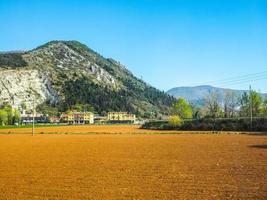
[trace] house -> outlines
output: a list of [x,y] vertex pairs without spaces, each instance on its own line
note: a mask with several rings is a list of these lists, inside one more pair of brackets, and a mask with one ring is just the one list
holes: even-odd
[[71,112],[69,113],[64,113],[60,116],[62,122],[70,124],[93,124],[94,122],[94,114],[91,112]]
[[101,116],[97,115],[99,116],[94,116],[94,123],[97,124],[105,124],[107,121],[107,117]]
[[[37,113],[34,115],[34,119],[35,123],[47,123],[49,122],[47,117],[41,114]],[[31,114],[25,114],[21,115],[21,120],[22,124],[28,124],[33,123],[33,115]]]
[[52,123],[60,123],[60,117],[54,116],[49,116],[48,119],[49,122]]
[[109,112],[108,115],[107,120],[108,118],[108,122],[113,123],[134,123],[136,118],[134,114],[132,114],[125,112]]
[[60,116],[60,120],[61,122],[70,123],[68,124],[73,123],[74,119],[74,117],[73,113],[64,113]]

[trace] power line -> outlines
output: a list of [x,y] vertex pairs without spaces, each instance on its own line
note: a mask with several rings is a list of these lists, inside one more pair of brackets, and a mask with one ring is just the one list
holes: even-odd
[[224,84],[231,83],[248,80],[249,81],[263,76],[267,76],[267,71],[263,71],[263,72],[254,73],[252,74],[248,74],[240,76],[237,76],[229,78],[223,79],[212,81],[202,83],[201,85],[212,84]]
[[258,78],[262,78],[263,76],[263,78],[267,76],[267,74],[263,74],[259,75],[251,77],[242,78],[234,80],[221,82],[221,84],[224,84],[225,82],[225,84],[238,82],[242,81],[246,81],[253,80]]
[[233,82],[226,83],[221,86],[223,86],[236,85],[244,83],[256,82],[255,81],[267,79],[267,75],[264,76],[262,76],[256,77],[252,79],[246,79],[240,80]]
[[256,76],[262,75],[266,75],[267,73],[267,71],[262,71],[264,72],[252,73],[254,74],[249,74],[238,76],[233,77],[224,79],[216,80],[212,81],[204,82],[204,84],[211,83],[219,83],[233,81],[245,78],[252,78]]

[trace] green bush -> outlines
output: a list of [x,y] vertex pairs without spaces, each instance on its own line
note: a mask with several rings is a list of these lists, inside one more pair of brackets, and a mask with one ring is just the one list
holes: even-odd
[[170,116],[168,121],[168,125],[170,125],[172,127],[178,127],[182,125],[183,123],[182,119],[177,115],[173,115],[175,116]]

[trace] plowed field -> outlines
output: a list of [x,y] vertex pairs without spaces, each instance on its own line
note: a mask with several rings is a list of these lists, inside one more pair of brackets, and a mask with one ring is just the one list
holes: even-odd
[[[140,126],[136,125],[81,125],[69,126],[65,125],[67,126],[59,126],[43,127],[35,128],[35,132],[38,133],[89,133],[93,133],[108,134],[112,133],[113,134],[123,134],[128,133],[132,134],[139,133],[162,133],[160,132],[167,133],[174,133],[178,131],[162,131],[156,130],[150,131],[152,130],[139,129]],[[13,128],[9,129],[0,129],[0,133],[30,133],[32,132],[32,128]]]
[[32,199],[167,199],[267,199],[267,136],[238,135],[226,134],[217,135],[209,134],[164,134],[151,135],[141,134],[92,134],[82,135],[48,134],[31,136],[30,134],[0,134],[0,199],[17,199],[21,200]]

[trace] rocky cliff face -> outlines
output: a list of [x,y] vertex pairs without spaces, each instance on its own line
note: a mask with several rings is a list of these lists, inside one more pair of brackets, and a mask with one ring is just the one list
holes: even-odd
[[137,78],[124,66],[118,62],[112,59],[107,59],[86,46],[76,41],[52,41],[34,49],[26,52],[4,53],[0,53],[0,103],[5,101],[16,106],[25,103],[30,106],[33,98],[36,99],[36,105],[46,102],[54,103],[63,110],[69,109],[76,104],[89,104],[93,106],[97,112],[110,111],[126,111],[140,114],[151,113],[166,113],[174,98],[156,89]]
[[40,104],[46,101],[53,103],[55,103],[59,101],[57,93],[52,89],[50,82],[47,76],[41,73],[37,70],[2,70],[0,73],[0,98],[2,102],[7,102],[12,104],[13,106],[18,107],[24,103],[30,109],[33,105],[33,100],[35,101],[36,105]]

